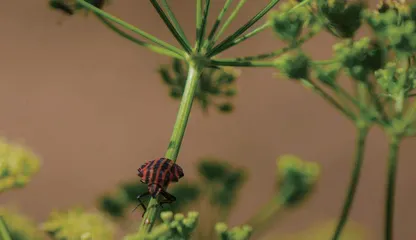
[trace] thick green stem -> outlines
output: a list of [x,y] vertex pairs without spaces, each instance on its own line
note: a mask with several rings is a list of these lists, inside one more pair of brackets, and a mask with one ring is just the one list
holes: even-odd
[[349,214],[355,195],[357,186],[358,186],[362,165],[364,158],[365,146],[366,140],[368,133],[368,126],[360,126],[360,122],[357,125],[357,136],[355,148],[355,157],[354,166],[347,194],[342,211],[340,218],[339,218],[337,226],[333,236],[331,239],[334,240],[338,240],[341,235],[343,229],[348,219]]
[[274,7],[280,0],[271,0],[269,4],[265,7],[251,19],[245,24],[232,34],[220,43],[210,51],[208,52],[207,56],[209,57],[213,56],[218,53],[219,53],[218,50],[222,48],[222,47],[230,42],[231,42],[237,38],[258,21]]
[[189,53],[191,53],[192,49],[190,45],[188,43],[182,36],[178,31],[173,25],[170,21],[168,17],[158,3],[157,0],[150,0],[153,6],[156,10],[161,18],[164,22],[172,34],[176,39],[179,43],[184,49],[186,51]]
[[12,240],[12,239],[9,232],[6,224],[2,216],[0,216],[0,239],[3,240]]
[[396,136],[392,136],[390,140],[389,146],[388,169],[388,175],[385,208],[385,225],[384,227],[385,231],[384,240],[393,240],[393,233],[394,211],[394,206],[396,178],[397,166],[397,162],[399,151],[400,144],[401,140]]
[[[195,63],[192,61],[190,61],[189,66],[188,75],[184,92],[181,101],[174,126],[173,130],[165,157],[172,160],[176,162],[180,149],[181,145],[185,132],[193,101],[199,78],[203,68],[199,63]],[[143,235],[151,230],[156,220],[160,213],[160,208],[158,205],[158,199],[151,198],[141,224],[139,231]]]
[[184,57],[170,50],[147,43],[138,39],[137,39],[129,34],[128,34],[121,30],[105,18],[97,14],[95,14],[100,21],[101,21],[108,27],[116,33],[122,37],[135,43],[141,46],[145,47],[154,52],[157,53],[171,57],[177,58],[180,59],[184,59]]
[[184,56],[185,56],[185,52],[159,39],[152,35],[147,33],[128,23],[127,23],[120,19],[94,6],[90,4],[84,0],[76,0],[78,4],[79,4],[86,9],[113,22],[114,22],[131,31],[138,34],[154,43],[167,49],[179,55]]

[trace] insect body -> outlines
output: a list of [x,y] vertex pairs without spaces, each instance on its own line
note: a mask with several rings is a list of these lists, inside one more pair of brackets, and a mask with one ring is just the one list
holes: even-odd
[[146,213],[146,208],[141,199],[146,196],[150,196],[155,198],[159,195],[161,195],[166,199],[159,202],[160,206],[167,203],[171,203],[175,201],[176,197],[166,192],[166,188],[170,182],[178,182],[184,175],[182,168],[171,160],[166,158],[161,158],[149,161],[142,165],[138,170],[138,175],[141,179],[141,182],[148,185],[148,191],[142,194],[137,197],[139,204],[135,209],[141,205]]

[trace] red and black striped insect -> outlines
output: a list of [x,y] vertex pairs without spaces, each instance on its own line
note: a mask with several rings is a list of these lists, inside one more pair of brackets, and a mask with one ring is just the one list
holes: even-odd
[[138,175],[141,179],[140,181],[148,185],[148,191],[144,193],[137,196],[139,203],[133,211],[139,206],[143,207],[144,211],[143,216],[147,209],[141,200],[142,198],[150,195],[151,197],[155,198],[161,194],[165,199],[159,202],[159,206],[164,207],[161,205],[171,203],[176,201],[176,197],[165,191],[168,184],[172,182],[178,182],[184,175],[183,169],[173,161],[169,159],[165,158],[160,158],[158,159],[149,161],[142,165],[138,170]]

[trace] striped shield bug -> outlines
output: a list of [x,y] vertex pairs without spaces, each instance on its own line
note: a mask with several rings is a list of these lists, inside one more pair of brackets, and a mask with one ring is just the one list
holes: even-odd
[[144,211],[143,216],[146,211],[146,207],[141,200],[142,198],[150,195],[151,197],[155,198],[161,194],[165,199],[159,202],[159,206],[164,207],[161,205],[171,203],[176,201],[176,197],[166,191],[166,187],[172,182],[178,182],[184,175],[183,169],[173,161],[167,158],[158,158],[160,159],[151,160],[143,164],[138,170],[138,175],[141,179],[141,182],[148,185],[148,191],[137,196],[139,203],[133,211],[139,206],[143,207]]

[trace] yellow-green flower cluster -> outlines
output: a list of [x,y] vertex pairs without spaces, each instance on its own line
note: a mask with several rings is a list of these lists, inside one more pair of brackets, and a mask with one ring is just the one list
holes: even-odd
[[308,196],[315,186],[318,179],[319,178],[320,168],[318,164],[313,162],[308,162],[304,161],[297,157],[292,155],[285,155],[280,157],[277,161],[277,168],[279,192],[280,199],[282,200],[284,205],[290,206],[295,205],[301,202]]
[[189,212],[187,217],[180,213],[174,214],[170,211],[166,211],[161,213],[161,218],[163,223],[153,228],[151,232],[145,236],[139,235],[138,234],[126,236],[123,240],[185,240],[190,239],[192,233],[197,226],[199,218],[199,212]]
[[48,220],[42,225],[42,229],[52,236],[57,240],[93,240],[97,239],[104,240],[110,240],[114,239],[115,228],[109,220],[99,213],[92,213],[86,212],[80,208],[76,208],[65,212],[54,212],[50,215]]
[[21,215],[15,211],[8,209],[4,207],[0,207],[0,215],[3,219],[6,225],[8,231],[12,240],[43,240],[44,238],[41,232],[37,229],[36,224],[29,219]]
[[218,235],[219,239],[228,240],[248,240],[250,237],[252,232],[252,228],[248,225],[244,225],[240,227],[235,227],[231,229],[229,229],[227,225],[224,223],[217,223],[215,227],[215,229]]
[[4,140],[5,139],[0,139],[0,193],[12,188],[22,187],[26,185],[30,180],[33,175],[38,172],[40,163],[40,161],[35,154],[18,145],[11,144]]

